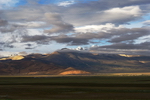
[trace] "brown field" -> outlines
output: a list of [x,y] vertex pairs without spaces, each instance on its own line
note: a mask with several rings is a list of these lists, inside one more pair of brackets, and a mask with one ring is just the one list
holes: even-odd
[[140,72],[138,73],[99,73],[91,75],[0,75],[0,77],[59,77],[72,76],[150,76],[150,72]]
[[141,72],[137,73],[103,73],[97,75],[101,76],[150,76],[150,72]]

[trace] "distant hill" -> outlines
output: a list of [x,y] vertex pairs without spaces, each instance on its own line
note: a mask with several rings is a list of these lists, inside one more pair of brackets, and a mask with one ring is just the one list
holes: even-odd
[[64,75],[72,74],[74,75],[81,74],[87,74],[106,73],[110,73],[137,72],[149,72],[150,70],[150,56],[131,55],[117,54],[97,54],[85,52],[75,51],[61,52],[63,51],[58,51],[53,53],[44,55],[42,54],[32,54],[24,56],[18,56],[7,58],[2,58],[0,61],[0,75],[15,75],[19,74],[24,75]]

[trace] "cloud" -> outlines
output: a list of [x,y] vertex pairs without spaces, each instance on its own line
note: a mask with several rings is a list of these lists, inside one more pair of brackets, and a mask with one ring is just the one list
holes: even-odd
[[14,48],[14,46],[10,44],[5,44],[4,47],[10,48]]
[[5,43],[4,42],[0,42],[0,51],[4,50],[3,49],[3,47]]
[[91,33],[104,32],[106,32],[112,29],[119,29],[124,27],[125,26],[121,26],[121,25],[117,27],[115,25],[111,23],[107,23],[104,25],[88,25],[80,27],[76,27],[74,30],[76,31],[74,32],[81,33],[88,33],[86,32]]
[[[26,23],[29,22],[46,22],[47,20],[46,16],[45,15],[49,13],[52,14],[52,13],[56,14],[56,13],[61,15],[60,12],[61,14],[62,10],[65,10],[65,7],[62,7],[50,4],[46,5],[36,4],[27,4],[25,5],[16,7],[14,11],[14,9],[8,9],[4,11],[2,11],[2,15],[1,13],[0,17],[9,21],[12,22]],[[34,0],[30,0],[28,1],[32,1]],[[35,3],[35,0],[34,1]]]
[[[146,10],[148,11],[150,10],[142,7],[140,7],[144,5],[145,4],[149,4],[150,2],[149,0],[128,0],[124,1],[116,0],[98,0],[100,1],[96,1],[84,3],[77,3],[69,7],[68,8],[68,9],[63,11],[64,20],[69,23],[71,23],[76,26],[89,25],[94,24],[111,23],[111,22],[116,23],[128,23],[128,22],[136,19],[141,17],[144,11],[145,14]],[[69,16],[64,16],[67,15],[68,15],[69,13]],[[108,13],[108,17],[107,15]]]
[[21,27],[16,28],[16,27],[11,29],[11,26],[9,30],[9,28],[7,29],[6,27],[6,30],[1,30],[0,28],[0,32],[1,31],[4,33],[0,34],[0,42],[1,42],[5,43],[3,45],[3,47],[13,47],[9,45],[13,45],[13,43],[20,43],[22,39],[22,37],[27,35],[27,30]]
[[16,5],[19,1],[20,0],[0,0],[0,9],[7,9],[7,7],[12,7]]
[[[115,0],[109,3],[113,3],[113,4],[117,2],[119,2],[119,5],[122,6],[127,6],[136,5],[140,5],[149,4],[150,2],[149,0],[127,0],[125,1]],[[107,1],[108,1],[109,0],[107,0]]]
[[137,44],[130,44],[122,43],[118,43],[110,45],[105,46],[101,46],[101,48],[107,48],[120,49],[150,49],[150,42],[143,42],[145,43]]
[[5,20],[0,19],[0,28],[1,26],[5,26],[9,23]]
[[[64,20],[69,23],[71,23],[76,26],[88,25],[95,24],[103,24],[107,23],[122,24],[127,23],[136,19],[140,18],[142,15],[142,11],[139,6],[130,6],[126,7],[118,8],[114,8],[102,11],[97,11],[87,12],[89,13],[83,12],[82,13],[80,12],[72,11],[70,16],[64,16]],[[81,10],[82,11],[82,7]]]
[[75,3],[75,1],[73,0],[69,1],[66,1],[60,2],[59,1],[58,6],[62,6],[66,7]]
[[51,24],[52,25],[52,29],[43,31],[46,33],[64,33],[73,31],[73,25],[66,23],[63,21],[62,20],[61,16],[59,14],[55,13],[46,13],[45,16],[48,21],[47,23]]
[[[146,56],[150,55],[150,53],[149,49],[139,48],[143,46],[138,45],[135,45],[131,44],[133,45],[129,44],[131,45],[123,44],[118,44],[118,46],[121,45],[121,47],[126,46],[128,47],[126,48],[110,48],[112,47],[108,48],[106,47],[105,49],[105,46],[101,46],[93,47],[89,48],[90,52],[99,53],[114,54],[121,54],[136,55],[146,55]],[[127,48],[129,47],[133,47],[131,46],[135,47],[137,48]],[[138,48],[140,49],[135,49]]]
[[43,13],[42,9],[41,9],[36,6],[30,7],[32,6],[24,6],[22,7],[23,6],[19,7],[19,8],[15,10],[11,9],[12,10],[6,10],[5,13],[4,11],[2,16],[1,14],[2,18],[3,18],[12,22],[18,22],[16,21],[20,22],[24,22],[28,21],[26,22],[31,21],[41,21],[43,17]]
[[141,23],[145,24],[143,25],[150,25],[150,20],[147,20]]
[[54,26],[53,24],[52,29],[48,30],[44,30],[45,33],[53,34],[54,33],[67,33],[73,31],[73,26],[70,24],[64,23],[60,23],[55,25]]
[[146,36],[139,37],[139,38],[135,40],[135,43],[138,44],[146,42],[150,42],[150,35],[146,35]]
[[[150,35],[149,33],[149,29],[144,27],[140,28],[126,28],[122,24],[127,24],[133,22],[131,21],[136,21],[144,15],[149,13],[150,8],[147,6],[150,4],[150,0],[125,0],[127,1],[119,0],[102,0],[83,2],[79,2],[79,0],[74,0],[74,2],[59,2],[60,5],[56,4],[56,2],[52,4],[41,5],[38,0],[28,0],[28,4],[21,6],[17,6],[12,9],[6,9],[6,5],[5,5],[5,9],[1,9],[0,14],[0,42],[4,43],[2,46],[4,45],[8,47],[17,47],[12,44],[14,43],[19,44],[18,48],[22,44],[30,44],[34,43],[37,46],[43,44],[49,44],[53,41],[57,42],[57,44],[66,45],[92,45],[96,43],[100,45],[105,45],[108,43],[113,45],[105,46],[107,47],[122,48],[121,45],[127,46],[129,50],[130,45],[137,49],[140,44],[149,41],[139,42],[137,45],[137,41],[141,41],[141,37],[145,37]],[[15,2],[10,5],[15,5],[20,0],[4,0],[6,1],[1,0],[0,5],[3,4],[8,4],[8,2]],[[149,20],[143,22],[144,25],[149,25]],[[27,46],[26,49],[32,49],[33,46]],[[38,31],[32,31],[36,29]],[[102,42],[105,44],[100,44]]]
[[[44,31],[47,33],[65,33],[73,30],[73,25],[70,24],[63,21],[61,15],[61,14],[55,12],[55,9],[57,12],[57,10],[61,11],[57,5],[57,7],[52,5],[42,6],[43,5],[38,6],[40,5],[35,5],[31,6],[23,6],[22,8],[22,6],[18,9],[14,11],[15,10],[8,10],[4,12],[1,16],[7,20],[8,20],[13,23],[15,22],[16,24],[25,26],[27,28],[44,28],[48,29]],[[47,28],[49,27],[50,29]],[[48,10],[49,9],[51,10]]]
[[[70,45],[86,45],[92,43],[99,43],[101,42],[99,41],[104,41],[104,40],[110,44],[115,43],[130,43],[130,44],[134,43],[141,37],[142,37],[150,35],[150,30],[147,28],[131,28],[117,27],[113,26],[115,27],[108,27],[108,29],[106,28],[104,28],[103,32],[101,29],[100,31],[102,32],[88,32],[82,33],[82,32],[70,35],[60,35],[52,37],[51,36],[51,40],[53,40],[59,43],[68,43]],[[99,42],[95,42],[98,40]]]
[[94,32],[80,33],[73,35],[77,38],[82,37],[82,39],[90,39],[88,40],[97,39],[101,40],[104,39],[109,39],[109,41],[108,42],[112,43],[117,42],[115,43],[120,42],[129,41],[133,41],[141,37],[145,36],[150,35],[150,30],[147,28],[131,28],[117,27],[114,27],[116,26],[110,28],[108,27],[104,28],[104,30],[99,30],[103,32]]
[[134,40],[139,38],[143,36],[150,35],[150,30],[145,28],[131,28],[133,29],[123,28],[125,29],[120,29],[116,30],[116,32],[118,35],[110,40],[109,42],[114,42],[118,43],[119,42],[128,41],[128,39],[131,43],[131,41],[134,42]]
[[16,30],[18,30],[16,29],[20,27],[19,26],[13,25],[8,25],[4,27],[0,27],[0,32],[3,33],[7,33],[11,32],[12,33]]
[[46,22],[40,21],[33,21],[29,22],[20,22],[12,23],[19,26],[22,26],[28,28],[41,28],[44,27],[42,28],[46,27],[47,27],[47,26]]
[[110,22],[108,21],[112,22],[115,21],[113,22],[123,23],[128,22],[137,18],[141,17],[142,13],[142,10],[138,7],[140,6],[131,6],[127,7],[119,8],[115,8],[108,10],[104,11],[103,15],[101,17],[103,18],[99,18],[104,20],[101,22],[108,22],[106,21]]
[[48,38],[46,36],[40,35],[42,36],[38,35],[34,35],[36,36],[23,36],[23,38],[22,42],[29,42],[42,40]]
[[[84,25],[96,24],[111,23],[111,22],[116,23],[126,23],[129,21],[135,20],[135,19],[140,17],[142,12],[142,11],[139,6],[132,6],[138,3],[135,2],[145,3],[145,1],[138,0],[139,1],[135,1],[127,0],[128,4],[127,8],[126,6],[119,6],[119,4],[121,5],[125,4],[127,5],[127,3],[123,1],[113,0],[113,2],[108,0],[100,0],[102,1],[97,1],[85,3],[77,3],[70,6],[66,8],[67,7],[62,7],[54,5],[38,5],[38,4],[30,6],[20,6],[19,9],[15,10],[9,10],[4,12],[3,17],[4,18],[7,20],[12,21],[18,21],[22,22],[27,21],[47,21],[47,16],[46,14],[50,14],[55,13],[55,15],[48,15],[52,17],[55,16],[60,16],[59,18],[57,17],[58,20],[60,21],[60,20],[69,25],[79,26]],[[61,30],[59,26],[54,31],[58,29],[59,30]],[[132,2],[131,5],[129,2]],[[119,2],[118,4],[115,2]]]
[[[101,1],[96,1],[84,3],[76,3],[66,8],[67,7],[62,7],[54,5],[41,5],[37,4],[28,6],[20,6],[19,9],[13,10],[8,10],[4,12],[3,17],[4,18],[7,20],[12,21],[45,21],[45,17],[44,14],[47,13],[56,13],[60,15],[63,20],[63,22],[73,25],[77,26],[93,24],[112,23],[110,22],[119,23],[127,23],[128,21],[135,20],[135,19],[140,17],[141,12],[142,12],[139,6],[136,5],[138,4],[142,4],[149,3],[149,0],[135,0],[137,1],[129,0],[125,1],[115,0],[109,1],[111,0],[99,0]],[[137,6],[132,6],[135,5]],[[108,13],[108,17],[107,15]]]
[[70,37],[66,35],[59,35],[61,36],[57,36],[51,37],[51,40],[53,40],[57,42],[58,43],[67,43],[69,45],[88,45],[89,43],[88,44],[89,40],[90,39],[85,39],[82,37]]

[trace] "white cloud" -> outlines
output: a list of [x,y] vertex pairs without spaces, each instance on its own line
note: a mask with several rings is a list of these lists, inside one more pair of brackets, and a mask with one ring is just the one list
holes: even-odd
[[30,22],[16,22],[11,24],[15,24],[20,25],[27,27],[28,28],[41,28],[47,25],[46,22],[38,21],[32,21]]
[[146,25],[150,25],[150,20],[149,20],[142,22],[142,24]]
[[[94,24],[100,24],[109,23],[122,24],[127,23],[131,21],[135,20],[139,18],[141,18],[142,14],[142,11],[139,6],[126,6],[128,7],[124,7],[120,8],[121,7],[113,8],[108,10],[100,11],[102,10],[96,11],[94,11],[89,13],[82,10],[82,8],[79,8],[75,10],[73,10],[69,13],[72,13],[68,16],[64,16],[64,20],[69,23],[71,23],[75,26],[89,25]],[[81,11],[79,10],[81,9]]]
[[99,17],[104,20],[101,21],[104,22],[112,21],[115,22],[113,21],[118,22],[116,21],[121,22],[127,22],[140,17],[142,14],[142,10],[138,7],[140,6],[128,6],[130,7],[117,8],[113,8],[109,10],[104,11],[103,15]]
[[35,29],[28,29],[27,31],[29,32],[27,32],[29,36],[39,35],[43,35],[43,32],[41,30]]
[[58,6],[62,6],[66,7],[75,3],[75,1],[73,0],[69,1],[66,1],[60,2],[59,1]]
[[20,1],[18,0],[0,0],[0,9],[5,9],[7,7],[11,7],[16,6],[14,5]]
[[117,28],[114,24],[110,23],[106,23],[105,25],[89,25],[75,28],[75,31],[80,33],[81,31],[81,33],[92,32],[92,33],[95,32],[107,32],[112,29],[116,29],[125,28],[121,25],[120,24]]
[[121,17],[121,14],[126,15],[130,15],[137,16],[141,15],[141,8],[140,10],[139,6],[131,6],[127,7],[119,8],[115,8],[108,10],[106,10],[105,13],[110,14],[120,14]]
[[135,44],[140,44],[146,42],[150,42],[150,35],[145,36],[141,37],[136,40],[135,39]]

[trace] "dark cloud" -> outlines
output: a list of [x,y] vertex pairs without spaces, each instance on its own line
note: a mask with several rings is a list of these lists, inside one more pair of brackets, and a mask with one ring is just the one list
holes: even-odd
[[51,41],[56,41],[58,43],[65,43],[69,45],[85,45],[89,44],[90,39],[97,38],[99,37],[97,36],[102,37],[103,37],[103,35],[93,34],[89,33],[89,35],[87,32],[87,35],[85,34],[86,35],[80,34],[76,36],[69,36],[65,35],[51,36],[40,35],[30,36],[23,36],[22,42],[36,42],[38,44],[42,44],[49,43]]
[[23,38],[22,42],[33,42],[42,41],[48,38],[47,36],[41,35],[36,35],[34,36],[23,36]]
[[5,44],[4,47],[11,48],[15,48],[15,46],[10,44]]
[[129,41],[127,40],[131,41],[135,41],[134,40],[139,38],[140,37],[148,35],[150,35],[150,30],[149,29],[141,28],[134,28],[130,29],[124,28],[125,29],[120,29],[113,31],[117,33],[117,37],[116,37],[109,41],[110,42],[118,42]]
[[105,39],[109,39],[108,43],[109,42],[114,43],[112,42],[116,42],[120,43],[118,42],[129,41],[134,41],[134,40],[139,38],[140,37],[148,35],[150,35],[150,30],[147,28],[130,28],[132,29],[126,28],[121,28],[119,29],[112,29],[107,32],[90,33],[79,33],[74,35],[76,39],[77,38],[81,38],[82,36],[82,39],[87,39],[85,40],[89,39],[88,40],[96,39],[100,40]]
[[6,48],[15,48],[15,46],[11,45],[11,44],[3,42],[0,42],[0,51],[4,50]]
[[80,38],[82,37],[84,39],[90,39],[88,40],[93,39],[101,39],[106,38],[111,36],[111,34],[104,32],[100,32],[98,33],[81,33],[75,34],[75,37]]
[[[108,0],[99,0],[97,1],[96,1],[92,2],[94,1],[88,2],[84,3],[86,4],[81,3],[80,5],[83,6],[81,5],[86,6],[90,5],[92,9],[93,8],[94,8],[94,9],[98,7],[100,8],[98,9],[102,8],[100,9],[106,9],[114,7],[122,7],[127,6],[138,5],[149,4],[150,2],[149,0],[128,0],[124,1],[118,0],[110,0],[112,1]],[[75,0],[80,3],[82,1],[79,0]],[[97,6],[93,7],[94,5],[98,5]]]
[[107,32],[90,33],[82,33],[74,34],[70,36],[64,35],[60,35],[52,37],[51,40],[53,40],[59,43],[70,43],[70,45],[86,45],[90,43],[95,43],[94,39],[95,40],[99,40],[100,41],[96,43],[101,43],[99,42],[105,39],[107,39],[109,43],[118,43],[127,42],[124,44],[128,43],[132,43],[137,39],[140,37],[148,35],[150,35],[150,30],[147,28],[134,28],[130,29],[126,28],[121,28],[119,29],[112,29]]
[[9,23],[5,20],[0,19],[0,28],[1,26],[5,26]]
[[59,14],[55,13],[46,13],[45,16],[47,20],[48,23],[51,24],[52,24],[52,29],[48,30],[43,31],[46,33],[65,33],[73,31],[73,25],[69,24],[64,22]]
[[48,30],[44,30],[45,33],[51,33],[49,34],[56,33],[67,33],[73,31],[73,26],[69,24],[65,23],[59,23],[61,24],[57,24],[52,27],[52,29]]
[[[140,49],[133,48],[125,49],[127,48],[120,49],[116,48],[118,49],[114,48],[103,48],[103,46],[98,46],[100,47],[92,47],[88,50],[90,50],[90,52],[99,53],[114,54],[121,54],[136,55],[146,55],[146,56],[150,55],[150,53],[149,49],[144,49],[140,48]],[[138,48],[142,46],[137,45],[138,47]],[[125,43],[124,47],[126,45]],[[131,45],[134,46],[136,45]]]
[[67,43],[69,45],[88,45],[89,43],[88,44],[89,40],[90,39],[84,39],[83,37],[79,38],[75,37],[70,37],[65,35],[61,35],[61,36],[52,37],[51,40],[53,40],[59,43]]
[[150,49],[150,42],[143,42],[145,43],[137,44],[130,44],[122,43],[118,43],[110,45],[104,46],[100,46],[103,48],[107,48],[120,49]]
[[[9,20],[5,20],[5,18],[3,19],[0,18],[0,32],[3,33],[13,32],[18,29],[24,27],[23,25],[18,25],[15,23],[10,23]],[[1,15],[0,16],[4,15],[2,14],[4,13],[0,13]]]
[[33,45],[31,44],[25,44],[30,47],[31,46]]
[[36,47],[34,43],[27,43],[29,44],[25,44],[25,49],[35,49],[37,46]]
[[0,51],[2,51],[5,44],[4,42],[0,42]]
[[109,3],[113,3],[114,4],[116,2],[120,3],[119,4],[119,6],[126,6],[139,5],[149,4],[150,2],[149,0],[128,0],[124,1],[116,0],[113,2],[113,1]]
[[34,49],[36,48],[27,47],[24,49]]

